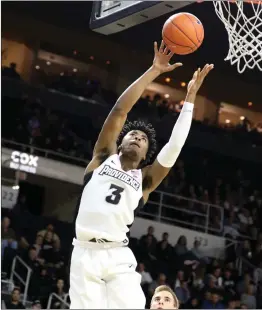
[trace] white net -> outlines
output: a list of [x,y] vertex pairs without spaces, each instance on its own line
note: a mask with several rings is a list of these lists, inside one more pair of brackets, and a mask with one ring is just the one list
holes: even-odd
[[229,1],[221,1],[213,1],[216,13],[222,22],[223,22],[228,33],[229,41],[229,51],[225,60],[229,60],[232,65],[236,64],[239,73],[243,73],[247,68],[252,69],[256,67],[262,72],[262,1],[245,1],[241,0]]

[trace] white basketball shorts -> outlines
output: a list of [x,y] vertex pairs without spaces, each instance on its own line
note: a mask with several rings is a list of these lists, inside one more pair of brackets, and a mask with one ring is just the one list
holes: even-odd
[[103,243],[81,242],[74,240],[73,244],[75,245],[72,253],[70,273],[70,289],[69,291],[71,303],[70,309],[145,309],[146,300],[140,284],[141,282],[141,276],[136,271],[137,262],[131,250],[125,246],[118,246],[114,243]]

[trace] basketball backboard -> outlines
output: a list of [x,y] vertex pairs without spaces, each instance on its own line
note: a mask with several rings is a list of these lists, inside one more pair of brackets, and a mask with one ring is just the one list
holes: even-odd
[[119,32],[162,15],[169,13],[188,5],[195,1],[94,1],[90,21],[90,27],[93,31],[108,35],[114,33]]

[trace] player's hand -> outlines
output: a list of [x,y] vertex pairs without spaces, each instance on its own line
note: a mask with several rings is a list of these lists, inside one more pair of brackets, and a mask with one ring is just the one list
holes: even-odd
[[159,50],[158,47],[157,42],[154,42],[154,54],[153,67],[161,73],[168,72],[169,72],[177,68],[178,67],[182,66],[182,63],[176,63],[172,65],[169,62],[174,54],[166,47],[165,46],[164,42],[162,41]]
[[187,89],[188,93],[196,94],[201,86],[205,78],[208,74],[214,67],[214,65],[212,64],[206,64],[204,68],[201,70],[199,67],[197,71],[195,71],[192,79],[188,84],[188,85]]

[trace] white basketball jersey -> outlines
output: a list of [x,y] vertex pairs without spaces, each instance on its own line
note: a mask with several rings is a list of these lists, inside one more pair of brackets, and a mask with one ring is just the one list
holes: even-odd
[[96,169],[86,177],[84,187],[81,198],[78,214],[76,220],[76,236],[78,240],[87,241],[93,238],[102,239],[106,239],[110,241],[121,242],[127,243],[127,239],[126,235],[129,230],[128,226],[132,224],[134,220],[134,211],[139,207],[143,207],[142,176],[142,170],[136,170],[124,171],[121,167],[121,163],[118,154],[114,154],[108,158]]

